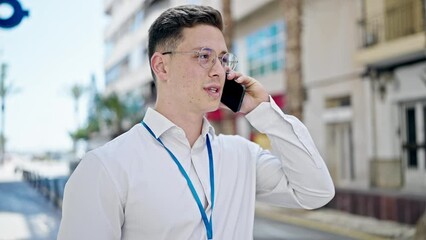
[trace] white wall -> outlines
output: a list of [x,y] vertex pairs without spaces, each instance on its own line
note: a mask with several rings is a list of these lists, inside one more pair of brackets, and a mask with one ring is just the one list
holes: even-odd
[[390,101],[394,102],[412,100],[422,98],[426,98],[426,64],[423,62],[414,65],[403,67],[396,69],[395,74],[395,83],[391,86],[390,93]]
[[231,9],[232,7],[233,14],[233,18],[238,21],[245,17],[246,17],[256,11],[263,7],[263,6],[272,2],[278,2],[280,1],[272,0],[233,0],[231,4],[232,4]]
[[306,83],[317,81],[347,74],[353,73],[357,66],[353,57],[357,49],[357,32],[358,30],[357,25],[359,6],[359,1],[355,0],[306,0],[304,7],[303,39],[304,79]]
[[[369,165],[368,157],[369,139],[366,135],[370,113],[367,107],[368,103],[365,91],[367,82],[361,79],[362,68],[355,62],[353,57],[357,50],[357,23],[360,13],[359,1],[355,0],[342,1],[338,0],[306,0],[304,5],[303,57],[303,74],[308,97],[304,107],[304,121],[310,131],[315,142],[321,154],[327,163],[326,146],[326,129],[327,123],[342,121],[349,121],[352,125],[355,174],[355,181],[349,184],[353,186],[368,187]],[[325,108],[325,102],[327,98],[339,97],[349,95],[351,98],[351,105],[349,109],[331,110]]]

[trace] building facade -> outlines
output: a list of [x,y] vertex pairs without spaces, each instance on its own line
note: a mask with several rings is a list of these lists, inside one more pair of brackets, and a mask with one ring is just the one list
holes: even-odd
[[362,6],[363,16],[361,24],[361,44],[355,56],[356,61],[365,66],[364,78],[369,85],[371,103],[370,107],[372,115],[370,128],[373,150],[370,154],[371,177],[370,182],[372,186],[400,187],[404,190],[426,192],[426,154],[425,135],[426,110],[425,106],[426,94],[426,63],[425,14],[424,1],[418,0],[399,1],[395,0],[385,0],[381,1],[364,1]]
[[[153,21],[166,9],[175,6],[185,4],[203,4],[212,3],[217,6],[218,1],[186,0],[106,0],[104,4],[104,11],[107,18],[107,24],[104,35],[105,49],[105,59],[104,63],[105,73],[105,90],[104,95],[116,94],[126,106],[133,106],[134,113],[140,115],[135,118],[142,119],[145,111],[148,106],[152,106],[155,102],[156,95],[155,86],[151,73],[148,58],[148,30]],[[124,119],[123,128],[126,129],[136,123]],[[109,134],[103,134],[105,137]]]
[[321,1],[305,0],[303,21],[304,23],[303,50],[304,83],[307,92],[304,111],[305,123],[310,130],[319,149],[326,161],[335,184],[339,187],[355,187],[368,186],[368,155],[369,144],[365,137],[369,114],[365,110],[368,103],[365,90],[366,84],[361,78],[363,66],[355,61],[353,57],[357,50],[357,22],[360,16],[358,10],[360,1]]
[[[284,19],[282,2],[275,0],[255,0],[251,1],[235,0],[231,2],[232,14],[234,23],[233,42],[233,48],[231,51],[236,52],[239,62],[236,70],[253,77],[263,84],[269,93],[279,106],[283,108],[285,104],[285,82],[284,65],[285,67],[286,28]],[[237,115],[236,117],[230,118],[235,128],[233,132],[255,141],[268,149],[269,143],[265,136],[259,133],[247,122],[243,116]],[[221,118],[220,122],[224,127],[223,122]]]
[[357,0],[340,1],[336,0],[304,0],[304,21],[303,52],[304,84],[307,92],[304,111],[305,116],[304,120],[329,168],[337,189],[335,199],[331,202],[330,206],[338,209],[379,218],[414,224],[425,210],[426,194],[425,137],[426,63],[425,55],[424,2],[420,0],[379,0],[375,1]]
[[[109,20],[105,32],[105,69],[106,89],[105,94],[117,93],[124,99],[144,102],[145,107],[153,105],[155,100],[155,85],[152,78],[147,57],[147,44],[148,30],[151,24],[158,15],[167,8],[183,4],[202,4],[221,9],[222,1],[204,0],[140,0],[136,1],[122,0],[107,0],[104,6],[104,10]],[[275,8],[279,1],[264,1],[256,0],[248,3],[243,1],[232,1],[233,18],[236,25],[234,33],[234,47],[230,50],[235,52],[239,60],[238,71],[254,76],[263,83],[281,107],[284,103],[284,81],[283,76],[285,37],[285,26],[280,9]],[[243,117],[237,116],[226,110],[220,110],[206,115],[219,132],[226,133],[238,133],[248,138],[253,137],[253,131]],[[250,51],[246,51],[253,47],[257,49]],[[128,123],[127,128],[132,124]]]
[[[426,193],[426,154],[425,150],[426,126],[426,66],[425,57],[424,4],[422,0],[377,0],[373,1],[359,0],[304,0],[303,5],[303,22],[302,43],[303,75],[306,97],[304,104],[304,120],[329,168],[337,187],[343,189],[390,189],[411,193]],[[129,99],[133,96],[149,106],[155,100],[155,90],[147,58],[147,31],[151,23],[164,9],[181,4],[206,4],[221,9],[221,1],[137,0],[106,0],[104,11],[110,19],[105,32],[106,53],[105,64],[106,94],[116,92]],[[251,1],[233,0],[231,6],[234,23],[233,51],[238,56],[239,62],[237,70],[254,77],[263,84],[281,107],[285,108],[286,85],[285,69],[286,28],[282,0],[255,0]],[[256,133],[242,116],[231,115],[224,110],[207,115],[220,132],[236,133],[263,143],[262,135]]]
[[409,192],[426,192],[426,176],[424,139],[425,119],[424,103],[426,96],[425,65],[425,32],[423,28],[424,14],[422,1],[418,0],[396,1],[390,0],[370,1],[306,0],[304,8],[304,79],[307,92],[307,99],[305,103],[305,121],[327,162],[336,185],[342,188],[385,188],[398,189]]
[[125,94],[134,93],[135,96],[141,94],[149,100],[152,88],[151,86],[153,81],[150,70],[147,53],[148,30],[153,21],[166,9],[175,6],[185,4],[206,4],[218,7],[218,1],[198,0],[114,0],[106,0],[104,7],[104,11],[109,19],[105,31],[105,69],[106,93],[114,92]]

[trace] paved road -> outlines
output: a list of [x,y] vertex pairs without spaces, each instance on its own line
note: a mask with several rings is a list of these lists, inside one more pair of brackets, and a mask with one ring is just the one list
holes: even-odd
[[333,234],[320,231],[287,224],[263,218],[256,217],[254,227],[254,240],[303,240],[307,239],[312,240],[353,240],[352,238],[348,238],[343,236]]
[[[56,239],[60,221],[60,211],[57,209],[35,189],[25,182],[0,182],[0,240],[7,240],[26,239],[33,240]],[[286,224],[271,220],[257,217],[255,220],[254,235],[254,240],[300,240],[304,239],[317,240],[323,239],[326,240],[340,240],[351,239],[340,236],[327,233]]]
[[[26,182],[4,182],[0,184],[0,240],[28,239],[33,240],[56,239],[60,221],[60,211],[58,210],[39,193]],[[254,240],[300,240],[305,239],[318,240],[322,239],[331,240],[340,240],[351,239],[344,237],[305,228],[285,224],[275,221],[262,218],[256,218],[254,229]]]
[[24,239],[35,240],[56,239],[60,221],[60,211],[54,207],[52,203],[49,202],[39,193],[26,182],[0,182],[0,240],[9,240]]

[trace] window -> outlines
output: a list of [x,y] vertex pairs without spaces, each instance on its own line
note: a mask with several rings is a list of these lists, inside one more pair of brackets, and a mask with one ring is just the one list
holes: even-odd
[[350,96],[342,96],[344,97],[328,98],[327,97],[325,104],[326,108],[330,108],[341,107],[351,106],[351,100]]
[[426,101],[420,101],[416,102],[408,103],[402,105],[403,121],[402,128],[403,132],[402,134],[403,140],[402,145],[403,155],[407,168],[420,171],[421,169],[426,168],[426,145],[425,141],[426,133]]
[[407,152],[407,161],[408,167],[417,167],[418,163],[417,164],[417,159],[416,138],[416,132],[415,128],[416,124],[415,113],[415,108],[407,108],[406,113],[406,127],[407,131],[406,132],[407,142],[406,146]]
[[327,157],[329,163],[335,171],[331,173],[337,179],[333,179],[338,183],[349,182],[355,180],[355,173],[354,148],[352,140],[353,140],[352,125],[350,122],[344,122],[340,123],[331,123],[326,125]]
[[105,54],[106,58],[108,58],[112,52],[116,44],[125,36],[132,33],[139,29],[142,25],[144,18],[144,12],[142,8],[140,8],[137,12],[129,17],[120,27],[110,38],[106,40],[105,45]]
[[270,73],[279,71],[283,69],[284,63],[284,57],[285,45],[284,40],[285,30],[284,21],[277,21],[268,26],[261,29],[256,32],[251,34],[246,37],[246,49],[248,49],[248,59],[249,75],[254,77],[266,75]]
[[115,42],[114,42],[111,40],[107,40],[105,44],[105,57],[108,58],[111,54],[114,48]]
[[120,67],[119,65],[115,65],[106,72],[105,79],[106,85],[107,85],[118,79],[120,75]]
[[115,81],[122,76],[128,72],[129,68],[129,56],[127,56],[122,59],[122,60],[112,67],[106,71],[106,74],[105,79],[106,85],[110,84],[110,83]]
[[135,31],[142,25],[144,17],[144,13],[142,8],[140,9],[136,12],[136,13],[133,18],[132,30],[130,31]]
[[352,120],[353,118],[351,99],[351,95],[345,95],[341,96],[336,96],[325,98],[325,109],[323,116],[323,120],[326,124],[325,132],[326,134],[326,153],[328,163],[330,166],[332,175],[337,184],[345,184],[356,180],[355,151]]
[[141,54],[143,47],[141,44],[134,48],[132,52],[129,53],[129,68],[132,72],[133,71],[137,69],[144,63],[145,57],[145,56]]

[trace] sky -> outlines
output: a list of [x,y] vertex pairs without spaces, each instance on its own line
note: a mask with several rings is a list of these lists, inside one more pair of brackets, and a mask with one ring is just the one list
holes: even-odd
[[[6,98],[5,126],[6,146],[6,151],[13,152],[20,152],[71,151],[72,143],[68,132],[75,130],[78,124],[74,111],[74,102],[69,90],[74,84],[89,85],[93,73],[100,89],[104,81],[103,66],[103,54],[104,50],[103,37],[105,22],[103,11],[103,0],[78,0],[68,1],[46,0],[19,0],[23,8],[29,10],[30,14],[28,18],[24,18],[21,24],[11,29],[0,28],[0,63],[6,62],[8,66],[6,85],[11,83],[17,91]],[[87,112],[88,100],[87,96],[80,100],[80,112],[78,118],[80,123],[84,123]],[[0,4],[0,18],[4,18],[11,14],[11,8],[5,4]]]

